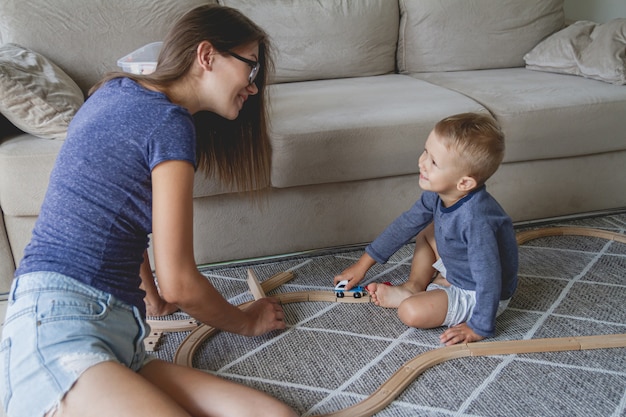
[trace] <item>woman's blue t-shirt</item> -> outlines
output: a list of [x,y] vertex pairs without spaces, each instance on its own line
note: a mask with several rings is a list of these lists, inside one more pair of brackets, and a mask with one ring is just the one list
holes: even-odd
[[145,314],[144,293],[140,288],[139,270],[152,228],[152,195],[151,172],[156,165],[167,160],[187,161],[195,166],[195,130],[192,117],[187,110],[169,101],[166,95],[147,89],[127,78],[117,78],[106,83],[89,98],[77,113],[70,125],[67,136],[55,164],[44,201],[29,244],[15,276],[37,271],[50,271],[60,273],[107,292],[128,303],[137,307]]

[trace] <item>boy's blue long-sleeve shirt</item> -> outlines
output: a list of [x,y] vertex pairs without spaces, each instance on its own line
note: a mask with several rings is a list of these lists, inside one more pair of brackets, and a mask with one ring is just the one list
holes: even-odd
[[366,248],[366,252],[379,263],[384,263],[401,247],[413,238],[430,223],[434,221],[437,249],[447,271],[446,279],[450,284],[463,289],[476,291],[476,305],[467,324],[476,333],[484,337],[489,337],[495,335],[495,322],[499,301],[509,299],[517,288],[518,250],[514,229],[510,218],[494,198],[486,191],[486,187],[482,186],[466,196],[450,207],[444,207],[442,201],[436,193],[428,191],[423,192],[421,198],[407,211],[402,214],[387,227],[379,237]]

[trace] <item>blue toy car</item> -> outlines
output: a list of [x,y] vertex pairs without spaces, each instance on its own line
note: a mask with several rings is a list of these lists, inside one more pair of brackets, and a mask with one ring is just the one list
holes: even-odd
[[334,290],[338,298],[343,298],[346,292],[351,293],[354,298],[360,298],[367,295],[367,292],[365,288],[359,285],[356,286],[346,291],[345,288],[348,283],[348,280],[342,280],[335,286]]

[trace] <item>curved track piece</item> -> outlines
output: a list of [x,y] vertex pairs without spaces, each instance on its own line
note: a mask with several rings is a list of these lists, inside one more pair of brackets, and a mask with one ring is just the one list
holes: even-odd
[[406,363],[371,395],[366,399],[353,406],[330,414],[318,415],[313,417],[366,417],[371,416],[380,411],[388,405],[421,374],[426,370],[435,365],[453,359],[471,356],[483,356],[522,353],[553,352],[571,350],[582,350],[606,348],[626,347],[626,334],[616,334],[614,335],[604,335],[577,337],[504,341],[498,342],[481,342],[450,346],[429,351],[419,355]]
[[[313,417],[368,417],[380,411],[397,398],[418,376],[431,367],[446,361],[464,357],[563,351],[626,347],[626,334],[572,337],[468,343],[435,349],[421,354],[407,362],[371,395],[363,401],[345,409],[330,414],[318,415]],[[520,245],[534,239],[543,237],[572,235],[596,237],[626,243],[626,235],[598,229],[577,227],[553,227],[525,231],[517,233],[517,241]],[[191,367],[195,352],[204,341],[219,330],[205,325],[201,325],[191,332],[179,347],[174,357],[174,363]],[[331,291],[304,291],[279,294],[275,296],[284,304],[309,301],[346,302],[370,302],[370,296],[361,299],[337,298]],[[251,302],[238,306],[245,309]],[[263,290],[269,291],[263,283]]]
[[626,235],[594,228],[576,227],[552,227],[548,228],[545,228],[523,231],[516,234],[517,242],[520,245],[534,239],[543,237],[556,236],[568,236],[570,235],[594,237],[626,243]]

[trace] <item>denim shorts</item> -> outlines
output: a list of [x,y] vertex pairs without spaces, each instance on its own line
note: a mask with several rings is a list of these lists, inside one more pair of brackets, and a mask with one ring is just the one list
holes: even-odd
[[[466,290],[452,285],[446,286],[432,283],[427,287],[427,291],[440,289],[447,293],[448,301],[448,308],[445,320],[442,325],[450,327],[466,322],[470,319],[476,304],[476,292],[471,290]],[[445,278],[447,271],[440,257],[432,266]],[[496,317],[503,313],[509,304],[510,299],[500,301],[496,315]]]
[[118,362],[137,372],[152,359],[145,352],[143,340],[150,330],[138,309],[125,303],[106,293],[61,274],[48,272],[37,272],[19,276],[12,283],[0,348],[0,393],[5,412],[12,417],[41,417],[58,406],[62,399],[85,370],[101,362],[110,361]]

